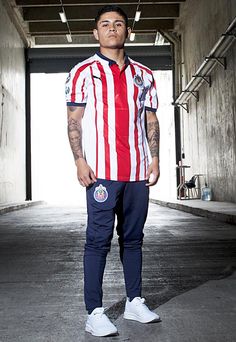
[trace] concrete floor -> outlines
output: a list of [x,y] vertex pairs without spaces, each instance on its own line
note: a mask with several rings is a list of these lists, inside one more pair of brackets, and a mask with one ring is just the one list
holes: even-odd
[[[108,315],[118,327],[119,336],[106,338],[105,341],[124,341],[191,342],[235,342],[236,330],[235,324],[236,314],[236,276],[233,272],[236,265],[236,226],[196,216],[183,212],[151,204],[145,230],[143,276],[143,294],[149,306],[162,316],[162,323],[145,325],[129,321],[125,321],[122,317],[125,297],[123,275],[119,260],[116,236],[114,239],[111,252],[108,257],[104,283],[104,306],[108,307]],[[83,302],[83,279],[82,260],[86,223],[86,213],[85,208],[40,205],[0,215],[0,342],[67,342],[100,341],[104,339],[93,337],[83,331],[86,315]]]

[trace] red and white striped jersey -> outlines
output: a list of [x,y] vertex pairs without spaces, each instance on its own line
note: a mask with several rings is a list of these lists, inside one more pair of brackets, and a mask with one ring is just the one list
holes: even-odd
[[145,109],[151,111],[156,112],[158,103],[154,78],[150,69],[135,61],[126,56],[125,63],[121,71],[115,61],[111,60],[99,53],[93,56],[78,64],[72,69],[68,76],[66,83],[66,101],[68,106],[84,106],[85,108],[82,124],[82,139],[84,155],[88,164],[93,170],[97,178],[122,181],[138,181],[147,179],[148,156],[149,155],[145,129]]

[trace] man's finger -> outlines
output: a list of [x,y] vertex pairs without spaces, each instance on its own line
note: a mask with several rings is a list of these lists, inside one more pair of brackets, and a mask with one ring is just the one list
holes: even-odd
[[84,180],[83,180],[86,186],[88,186],[94,183],[94,182],[90,176],[90,174],[87,176],[86,176]]
[[151,182],[147,183],[146,182],[146,186],[150,187],[151,186],[155,185],[157,181],[158,180],[154,181]]
[[90,176],[93,182],[96,182],[97,180],[93,171],[91,169],[90,172]]
[[79,179],[84,185],[84,186],[88,186],[90,184],[89,181],[90,180],[89,176],[83,175],[84,176],[80,176]]
[[81,186],[85,187],[85,185],[83,181],[79,179],[78,179]]
[[159,174],[155,175],[152,174],[152,180],[150,180],[147,184],[146,182],[146,186],[152,186],[156,184],[158,180],[159,176]]

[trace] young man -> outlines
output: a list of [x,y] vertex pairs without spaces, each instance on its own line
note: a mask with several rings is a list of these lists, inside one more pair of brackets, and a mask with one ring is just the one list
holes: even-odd
[[[161,320],[157,314],[149,310],[141,296],[141,280],[143,229],[148,209],[149,186],[155,185],[159,177],[159,124],[156,116],[157,98],[154,79],[150,69],[131,59],[124,53],[124,44],[131,31],[128,27],[128,19],[122,9],[114,5],[109,5],[102,8],[95,19],[96,27],[93,32],[100,45],[100,52],[75,66],[69,74],[66,85],[66,97],[68,112],[68,134],[77,169],[78,180],[82,186],[86,187],[88,219],[84,257],[84,291],[86,308],[88,312],[88,317],[85,330],[96,336],[105,336],[117,333],[117,330],[105,314],[102,305],[102,285],[106,256],[109,251],[113,234],[115,215],[117,215],[117,232],[119,237],[120,257],[123,266],[127,298],[124,315],[124,319],[130,319],[145,323]],[[148,161],[148,154],[151,154],[151,162]]]

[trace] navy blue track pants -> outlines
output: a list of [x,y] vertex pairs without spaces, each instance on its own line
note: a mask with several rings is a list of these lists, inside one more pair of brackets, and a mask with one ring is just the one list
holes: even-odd
[[143,235],[143,228],[146,220],[148,209],[149,188],[145,185],[147,181],[127,182],[122,182],[99,179],[92,186],[88,187],[86,192],[87,198],[87,205],[88,219],[84,257],[84,292],[86,309],[90,313],[97,307],[102,307],[102,287],[103,277],[107,254],[110,250],[111,242],[113,235],[115,217],[117,214],[117,231],[120,250],[120,257],[123,267],[127,297],[131,299],[137,296],[141,296],[142,249]]

